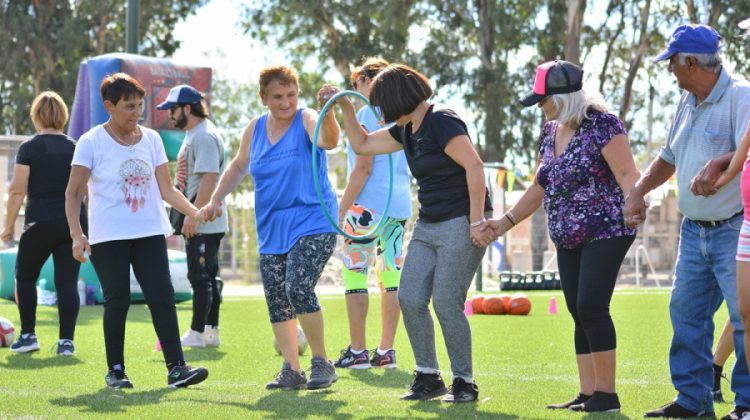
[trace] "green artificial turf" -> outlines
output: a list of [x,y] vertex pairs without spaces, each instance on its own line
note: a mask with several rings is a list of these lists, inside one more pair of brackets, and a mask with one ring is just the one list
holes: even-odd
[[[211,375],[204,383],[187,389],[171,390],[166,388],[166,372],[161,353],[154,351],[156,340],[147,307],[135,304],[130,309],[126,341],[126,367],[135,389],[122,391],[109,390],[103,385],[106,370],[101,320],[102,306],[82,306],[75,338],[76,356],[57,357],[53,348],[57,338],[56,307],[39,306],[37,332],[42,351],[31,354],[14,354],[6,348],[0,349],[0,418],[112,418],[333,418],[338,419],[439,418],[582,418],[581,414],[543,409],[546,404],[565,401],[576,395],[578,382],[572,340],[573,324],[564,307],[562,293],[530,293],[532,309],[530,316],[471,315],[475,377],[480,389],[480,401],[475,404],[447,405],[439,401],[403,402],[398,399],[411,381],[414,362],[404,329],[400,325],[396,343],[399,368],[395,370],[374,369],[359,371],[338,369],[340,379],[330,389],[317,391],[273,392],[263,389],[282,364],[273,349],[271,331],[263,298],[226,298],[221,311],[221,346],[217,349],[188,349],[184,352],[189,363],[208,367]],[[668,311],[669,290],[625,290],[616,292],[611,309],[618,332],[618,391],[623,408],[621,414],[594,417],[639,418],[648,410],[670,401],[675,395],[669,379],[668,354],[671,332]],[[326,325],[326,344],[329,358],[335,359],[348,342],[347,318],[343,295],[321,297]],[[376,347],[379,330],[379,295],[372,294],[368,322],[368,347]],[[438,332],[438,353],[446,382],[451,380],[449,363],[442,339]],[[16,305],[2,300],[0,314],[20,326]],[[182,331],[189,325],[191,308],[189,302],[177,305]],[[560,314],[552,315],[546,311],[551,294],[556,296]],[[716,404],[716,415],[724,415],[732,409],[731,404]],[[719,329],[727,317],[724,307],[716,315]],[[728,385],[724,386],[725,399],[732,400]],[[302,366],[309,367],[309,349]]]

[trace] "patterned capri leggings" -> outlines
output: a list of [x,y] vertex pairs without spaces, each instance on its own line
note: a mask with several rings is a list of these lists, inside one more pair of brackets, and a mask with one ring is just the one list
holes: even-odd
[[271,323],[283,322],[296,318],[296,314],[305,314],[317,312],[321,309],[314,290],[321,273],[335,248],[336,238],[335,233],[323,233],[301,237],[286,254],[260,254],[260,267],[262,280]]

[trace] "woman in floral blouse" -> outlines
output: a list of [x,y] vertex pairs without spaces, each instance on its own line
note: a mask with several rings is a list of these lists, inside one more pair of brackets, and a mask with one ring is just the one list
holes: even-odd
[[538,66],[533,92],[520,102],[527,107],[535,104],[544,111],[546,121],[540,138],[538,165],[535,180],[515,206],[500,218],[486,222],[482,229],[492,229],[498,237],[530,215],[543,204],[548,216],[549,233],[556,246],[559,271],[567,306],[575,322],[574,342],[579,373],[580,392],[572,401],[547,406],[552,409],[569,409],[577,411],[619,411],[620,405],[615,389],[616,341],[615,329],[609,313],[609,306],[622,261],[635,237],[637,220],[624,221],[622,213],[624,198],[640,176],[632,155],[623,123],[615,116],[609,113],[603,103],[582,91],[582,69],[573,64],[563,61],[552,61]]

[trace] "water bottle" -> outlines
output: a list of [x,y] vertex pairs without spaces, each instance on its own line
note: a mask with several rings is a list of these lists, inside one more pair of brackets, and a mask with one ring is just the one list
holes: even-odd
[[86,286],[85,282],[83,278],[79,278],[77,285],[78,290],[79,302],[81,306],[86,305]]

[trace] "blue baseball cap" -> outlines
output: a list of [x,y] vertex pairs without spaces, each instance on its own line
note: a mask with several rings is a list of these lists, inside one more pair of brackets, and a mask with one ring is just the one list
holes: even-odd
[[721,36],[711,27],[707,25],[701,24],[699,25],[682,25],[675,29],[669,41],[667,48],[655,58],[656,62],[665,60],[677,53],[686,53],[709,54],[717,52],[720,48],[720,44]]
[[157,106],[157,109],[164,110],[170,109],[177,105],[194,104],[199,102],[203,99],[203,95],[196,89],[188,85],[178,85],[171,89],[165,101]]

